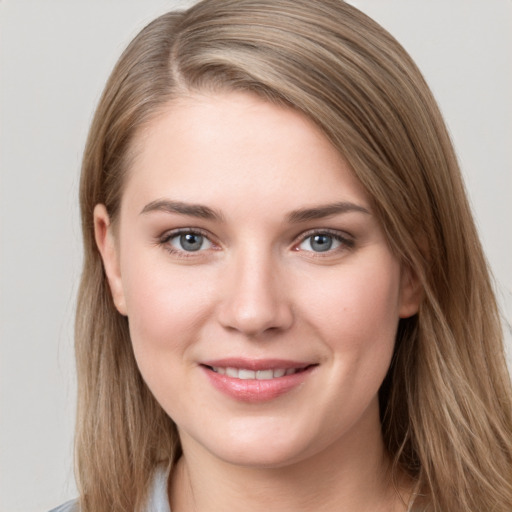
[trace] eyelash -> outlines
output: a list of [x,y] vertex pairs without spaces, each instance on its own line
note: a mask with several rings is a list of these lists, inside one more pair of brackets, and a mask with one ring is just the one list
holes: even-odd
[[[312,237],[324,235],[332,238],[336,241],[340,243],[340,247],[323,251],[303,251],[311,254],[315,257],[326,257],[342,251],[352,250],[355,246],[355,240],[351,237],[346,235],[342,235],[339,231],[327,229],[314,229],[301,234],[292,246],[294,250],[300,251],[299,246]],[[201,253],[205,252],[204,250],[192,251],[180,250],[175,248],[170,244],[171,240],[181,235],[188,234],[196,235],[204,237],[212,246],[214,250],[218,250],[218,245],[212,239],[211,234],[203,230],[196,228],[181,228],[166,233],[157,239],[158,244],[175,257],[184,258],[196,257]]]
[[186,258],[197,257],[198,253],[205,252],[200,250],[196,251],[187,251],[174,248],[170,243],[173,239],[186,234],[197,235],[203,237],[210,242],[213,247],[219,247],[212,239],[212,236],[207,232],[197,228],[181,228],[168,232],[167,232],[158,239],[158,244],[162,246],[167,252],[178,258]]
[[306,251],[318,258],[332,256],[332,255],[340,252],[354,249],[355,245],[355,240],[347,234],[342,234],[340,231],[328,229],[314,229],[301,234],[298,242],[294,243],[293,248],[298,251],[300,245],[312,237],[324,235],[332,238],[336,241],[340,243],[340,247],[329,249],[323,252],[321,251]]

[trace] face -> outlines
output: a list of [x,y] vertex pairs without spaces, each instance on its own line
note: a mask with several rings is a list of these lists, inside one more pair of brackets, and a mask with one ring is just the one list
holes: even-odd
[[343,159],[311,121],[295,111],[272,105],[247,94],[191,95],[173,103],[138,136],[137,153],[125,185],[118,224],[113,229],[102,205],[95,209],[96,234],[116,306],[128,318],[135,356],[142,375],[155,397],[177,425],[185,452],[195,450],[235,464],[277,467],[380,436],[377,393],[391,360],[399,318],[413,315],[417,308],[413,283],[389,249],[365,191]]

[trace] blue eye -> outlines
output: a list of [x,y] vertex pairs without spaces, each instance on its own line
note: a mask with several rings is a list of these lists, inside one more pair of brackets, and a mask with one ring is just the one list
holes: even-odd
[[298,248],[302,250],[316,252],[326,252],[338,248],[342,245],[343,241],[341,237],[332,235],[327,233],[318,233],[307,237],[299,244]]
[[185,232],[176,235],[169,239],[169,242],[172,247],[180,251],[190,252],[194,252],[211,248],[213,244],[206,237],[199,233],[193,232]]

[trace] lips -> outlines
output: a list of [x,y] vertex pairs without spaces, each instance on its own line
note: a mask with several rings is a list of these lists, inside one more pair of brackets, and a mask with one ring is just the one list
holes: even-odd
[[305,381],[317,365],[308,363],[282,360],[258,360],[236,359],[226,359],[215,361],[208,361],[200,365],[214,388],[233,399],[246,402],[263,402],[272,400],[288,392],[297,387]]

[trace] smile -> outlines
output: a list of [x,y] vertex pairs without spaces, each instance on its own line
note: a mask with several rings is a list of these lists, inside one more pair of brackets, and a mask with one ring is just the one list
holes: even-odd
[[226,367],[209,367],[216,373],[237,379],[246,380],[269,380],[291,375],[304,370],[303,368],[290,368],[286,369],[284,368],[260,370],[254,370],[242,368]]
[[272,401],[278,397],[301,387],[315,371],[319,364],[276,360],[225,359],[199,364],[208,380],[215,389],[231,399],[242,402],[259,403]]

